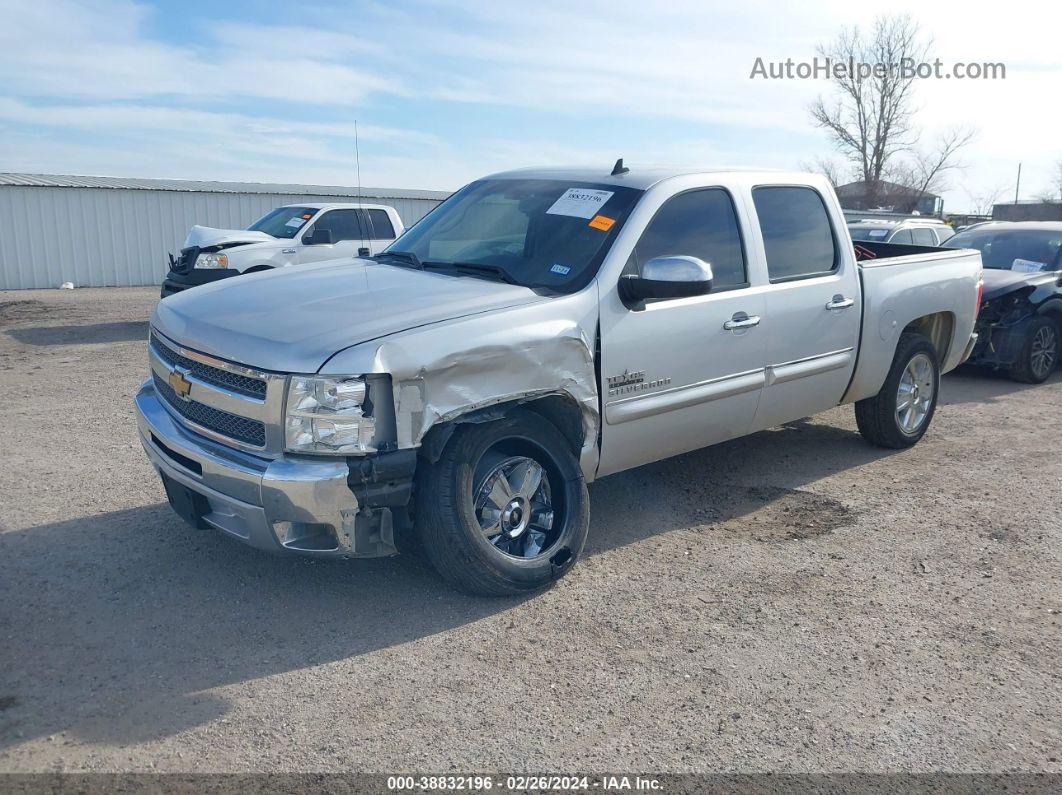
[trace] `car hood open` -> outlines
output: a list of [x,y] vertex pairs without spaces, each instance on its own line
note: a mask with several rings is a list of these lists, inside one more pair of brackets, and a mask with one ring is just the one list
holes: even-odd
[[473,278],[426,272],[359,259],[345,259],[224,279],[170,296],[158,303],[152,322],[159,331],[185,347],[252,367],[283,372],[317,372],[333,354],[359,343],[444,320],[546,300],[528,288]]

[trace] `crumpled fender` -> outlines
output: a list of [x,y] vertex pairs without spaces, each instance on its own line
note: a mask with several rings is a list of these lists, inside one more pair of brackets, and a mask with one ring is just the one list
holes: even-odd
[[398,448],[418,447],[434,426],[501,403],[523,402],[547,395],[563,395],[579,406],[585,434],[579,462],[588,481],[595,475],[598,456],[599,404],[593,354],[596,331],[596,302],[593,295],[578,294],[526,306],[488,312],[456,320],[433,324],[349,348],[331,359],[321,373],[388,373],[391,377]]

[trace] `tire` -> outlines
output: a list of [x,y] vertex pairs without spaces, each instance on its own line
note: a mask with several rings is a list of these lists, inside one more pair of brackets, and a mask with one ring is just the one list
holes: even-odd
[[[417,473],[416,516],[425,553],[440,575],[460,590],[478,595],[505,596],[543,589],[570,569],[583,550],[589,525],[589,498],[579,465],[562,433],[540,415],[520,409],[497,421],[459,424],[435,463],[421,462]],[[528,496],[520,489],[529,473],[534,486]],[[534,463],[541,467],[541,479],[534,481]]]
[[[855,412],[858,429],[867,441],[878,446],[895,449],[911,447],[921,439],[932,421],[939,393],[939,363],[935,349],[929,339],[917,332],[906,332],[901,335],[888,376],[876,396],[855,402]],[[908,398],[908,411],[901,407],[901,384]],[[913,388],[914,406],[909,405]],[[927,401],[925,397],[927,389],[932,391]]]
[[1026,337],[1016,362],[1009,371],[1010,377],[1019,382],[1035,384],[1043,383],[1053,373],[1058,362],[1059,350],[1059,332],[1054,322],[1048,317],[1039,316],[1032,319],[1026,331]]

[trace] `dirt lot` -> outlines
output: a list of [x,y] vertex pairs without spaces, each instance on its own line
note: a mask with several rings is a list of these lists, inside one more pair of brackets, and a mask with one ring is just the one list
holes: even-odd
[[465,772],[864,770],[1061,771],[1062,373],[1040,388],[964,371],[944,378],[941,405],[927,438],[911,451],[889,453],[862,443],[849,408],[603,480],[593,487],[589,552],[573,572],[549,592],[524,600],[484,600],[457,595],[414,559],[322,563],[270,557],[207,531],[192,531],[173,515],[137,441],[131,399],[146,370],[144,338],[157,291],[148,289],[0,292],[0,770],[333,770]]

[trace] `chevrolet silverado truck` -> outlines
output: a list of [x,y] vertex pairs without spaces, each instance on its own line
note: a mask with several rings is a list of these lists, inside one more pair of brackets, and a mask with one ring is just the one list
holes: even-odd
[[403,233],[404,227],[395,208],[386,205],[312,202],[276,208],[244,230],[219,229],[197,225],[193,226],[179,255],[169,255],[169,269],[161,289],[162,298],[195,286],[238,275],[346,257],[373,255],[381,251]]
[[196,527],[214,528],[261,549],[334,557],[378,556],[419,549],[453,585],[478,594],[509,594],[542,588],[570,569],[584,548],[589,518],[588,482],[601,477],[854,402],[859,431],[872,444],[901,449],[919,441],[934,417],[940,374],[960,364],[972,348],[982,269],[979,252],[869,243],[859,262],[831,185],[816,175],[761,172],[629,170],[618,163],[613,170],[517,170],[475,181],[449,198],[376,258],[322,263],[213,283],[159,302],[152,319],[149,344],[150,376],[135,396],[140,438],[175,511]]

